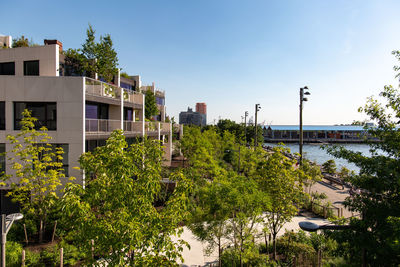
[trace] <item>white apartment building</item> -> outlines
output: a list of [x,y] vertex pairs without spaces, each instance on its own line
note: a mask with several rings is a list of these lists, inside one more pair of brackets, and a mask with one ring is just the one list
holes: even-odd
[[[6,141],[7,134],[15,135],[20,128],[21,112],[25,109],[29,109],[38,120],[37,127],[46,126],[49,134],[52,138],[51,143],[57,146],[62,146],[65,152],[63,163],[66,175],[76,177],[76,183],[84,184],[85,178],[81,172],[72,167],[79,166],[78,161],[81,154],[103,144],[113,130],[118,129],[123,129],[128,143],[139,137],[147,136],[151,138],[156,138],[164,142],[166,164],[170,163],[172,148],[172,129],[171,124],[165,122],[165,93],[155,88],[154,84],[148,87],[155,93],[159,108],[160,114],[155,122],[145,122],[144,115],[144,96],[139,89],[143,87],[139,76],[133,76],[129,78],[115,77],[115,84],[110,84],[86,77],[63,76],[64,59],[62,53],[62,44],[55,40],[45,40],[45,46],[0,49],[0,152],[10,151],[13,146]],[[0,160],[0,169],[4,169],[6,173],[11,173],[11,164],[3,156]]]

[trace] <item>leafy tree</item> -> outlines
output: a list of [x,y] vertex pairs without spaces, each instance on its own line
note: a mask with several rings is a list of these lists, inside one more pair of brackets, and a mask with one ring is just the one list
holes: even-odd
[[13,145],[13,149],[8,153],[8,161],[13,162],[11,167],[15,173],[11,175],[3,175],[2,180],[11,183],[11,190],[8,194],[14,201],[19,203],[26,217],[32,217],[38,222],[39,236],[39,242],[42,242],[44,230],[48,216],[58,198],[57,191],[62,179],[65,175],[62,168],[62,156],[64,152],[62,148],[54,148],[49,142],[52,138],[47,134],[47,130],[44,126],[39,131],[35,130],[35,123],[37,119],[31,116],[31,112],[25,109],[22,114],[23,118],[21,122],[21,131],[14,136],[9,134],[6,139]]
[[[255,126],[251,125],[247,125],[246,128],[244,124],[238,124],[235,122],[231,120],[227,119],[223,119],[218,121],[216,127],[219,133],[222,134],[226,131],[227,131],[235,135],[237,140],[245,140],[245,143],[251,143],[255,136]],[[263,134],[262,127],[258,126],[257,133],[258,137],[256,138],[259,140],[264,140],[263,138]],[[262,144],[262,142],[259,143]]]
[[[141,143],[135,143],[128,147],[121,129],[112,133],[105,146],[96,148],[93,153],[89,152],[82,155],[80,159],[81,169],[87,174],[86,187],[76,184],[67,184],[63,201],[65,221],[69,226],[69,237],[75,241],[86,255],[91,255],[92,251],[91,240],[94,240],[94,254],[100,256],[110,265],[114,266],[126,264],[132,266],[177,266],[176,260],[181,258],[182,246],[186,244],[183,240],[173,241],[171,237],[180,234],[183,229],[177,227],[187,216],[187,205],[188,195],[191,185],[183,175],[179,173],[173,174],[170,179],[177,181],[176,188],[163,207],[157,208],[153,205],[161,193],[161,176],[162,150],[158,141],[145,140]],[[100,264],[90,257],[85,259],[88,264]]]
[[118,60],[117,53],[113,47],[112,39],[109,34],[100,37],[100,42],[96,42],[95,31],[90,24],[87,30],[87,37],[81,49],[68,49],[65,53],[64,51],[66,67],[68,69],[67,74],[72,75],[72,74],[79,75],[85,75],[93,78],[95,73],[96,73],[107,82],[111,82],[117,73]]
[[156,99],[154,93],[149,89],[145,91],[145,118],[149,120],[151,120],[153,116],[154,116],[160,113],[159,112],[156,102]]
[[303,180],[306,188],[306,192],[307,190],[309,195],[311,192],[311,188],[314,184],[322,179],[322,176],[320,168],[317,164],[309,162],[310,161],[304,160],[302,166],[302,170],[306,176],[307,175],[308,175],[307,179],[306,179]]
[[331,160],[328,160],[322,164],[322,166],[325,172],[329,174],[335,174],[336,172],[336,164],[334,160],[330,159]]
[[271,200],[271,204],[266,215],[266,226],[270,229],[273,239],[274,259],[276,259],[276,239],[277,235],[285,223],[291,221],[293,217],[297,214],[298,210],[297,206],[301,201],[303,194],[303,185],[304,173],[299,169],[294,168],[296,161],[285,156],[285,153],[290,153],[287,148],[277,146],[273,148],[274,153],[268,155],[266,159],[260,162],[258,168],[255,178],[258,182],[261,189],[268,193]]
[[128,79],[131,77],[127,74],[129,73],[123,72],[121,72],[120,75],[120,76]]
[[13,40],[12,46],[13,48],[22,47],[29,47],[37,45],[35,44],[23,35],[18,38],[14,39]]
[[226,221],[228,220],[231,213],[232,207],[225,200],[226,195],[231,189],[229,180],[223,179],[219,179],[206,185],[199,190],[197,201],[193,207],[193,209],[190,228],[197,237],[202,241],[206,241],[207,245],[206,252],[209,253],[213,252],[216,247],[218,247],[218,255],[220,266],[221,264],[221,257],[224,250],[228,245],[227,238],[231,233],[231,229]]
[[[369,135],[381,141],[375,143],[368,140],[371,156],[366,156],[358,152],[351,151],[341,147],[328,148],[328,152],[337,157],[343,158],[353,163],[360,168],[359,173],[350,177],[351,184],[362,189],[362,193],[346,200],[346,204],[351,211],[360,213],[360,218],[353,218],[350,223],[352,229],[335,235],[347,248],[347,255],[353,261],[366,262],[374,266],[392,266],[400,264],[400,160],[400,92],[391,86],[385,86],[380,95],[385,101],[381,102],[371,96],[364,107],[359,109],[360,112],[365,112],[371,120],[377,123],[377,127],[367,127]],[[400,60],[400,53],[396,50],[395,55]]]
[[111,81],[116,74],[117,76],[117,70],[118,62],[117,53],[113,47],[113,43],[110,35],[109,34],[100,37],[100,43],[98,43],[96,49],[97,55],[96,69],[100,77],[104,78],[107,81]]

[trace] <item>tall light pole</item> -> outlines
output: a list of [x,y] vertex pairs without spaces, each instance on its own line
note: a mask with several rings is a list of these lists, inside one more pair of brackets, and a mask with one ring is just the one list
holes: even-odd
[[244,132],[245,144],[247,147],[247,120],[246,120],[248,115],[248,111],[245,111],[244,124]]
[[303,95],[309,95],[311,94],[307,91],[304,90],[308,90],[308,87],[306,86],[302,88],[300,88],[300,107],[299,105],[300,113],[300,119],[299,123],[300,127],[299,145],[300,163],[299,161],[300,166],[302,165],[303,153],[302,149],[303,143],[303,128],[302,115],[303,105],[303,101],[308,101],[308,99]]
[[255,147],[257,147],[257,127],[258,129],[257,124],[257,114],[260,109],[261,109],[260,104],[255,104]]
[[20,213],[16,213],[7,215],[3,214],[1,216],[1,228],[2,232],[1,241],[1,267],[6,267],[6,240],[7,234],[11,227],[14,221],[19,220],[23,218],[23,215]]

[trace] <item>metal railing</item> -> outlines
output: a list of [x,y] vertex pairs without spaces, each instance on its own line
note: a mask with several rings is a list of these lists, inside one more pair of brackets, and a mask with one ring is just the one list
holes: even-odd
[[93,79],[85,77],[85,90],[86,94],[104,97],[107,97],[115,99],[119,99],[120,97],[121,92],[122,88],[116,87],[118,86],[113,85]]
[[160,125],[160,131],[165,132],[170,132],[171,128],[171,123],[161,122]]
[[148,132],[156,132],[158,131],[159,123],[160,122],[157,121],[153,122],[145,122],[145,131]]
[[91,78],[85,77],[85,90],[86,94],[91,95],[105,97],[119,100],[121,96],[121,92],[123,92],[124,101],[137,104],[143,105],[143,97],[141,93],[129,90],[124,89],[115,85],[96,80]]
[[113,131],[114,130],[122,128],[119,120],[95,119],[86,119],[85,127],[85,131],[88,133],[108,133]]
[[141,133],[142,132],[142,128],[143,122],[141,121],[124,121],[123,128],[124,126],[124,131],[129,132]]

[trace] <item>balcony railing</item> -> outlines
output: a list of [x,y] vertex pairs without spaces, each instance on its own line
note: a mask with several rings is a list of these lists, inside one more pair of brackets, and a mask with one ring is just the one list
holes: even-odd
[[85,129],[87,133],[109,133],[113,131],[113,130],[120,129],[121,127],[120,121],[118,120],[96,119],[86,119]]
[[117,86],[106,83],[93,79],[85,77],[85,90],[86,94],[98,96],[111,98],[118,99],[120,98],[121,88],[117,87]]
[[129,132],[140,133],[142,132],[142,128],[143,122],[141,121],[124,121],[124,126],[123,124],[124,130],[124,131]]
[[171,127],[171,123],[161,122],[160,125],[160,129],[161,127],[160,131],[163,132],[170,132]]
[[158,132],[158,122],[145,122],[145,129],[146,133],[149,132]]
[[143,104],[144,97],[143,99],[143,94],[139,93],[134,91],[126,90],[124,94],[124,100],[128,102],[143,105],[144,103]]
[[100,81],[90,78],[85,77],[85,90],[86,94],[91,95],[110,98],[114,99],[119,100],[121,96],[121,92],[123,92],[123,96],[125,101],[132,103],[143,105],[143,97],[141,93],[136,92],[128,90],[124,90],[124,89],[117,86]]

